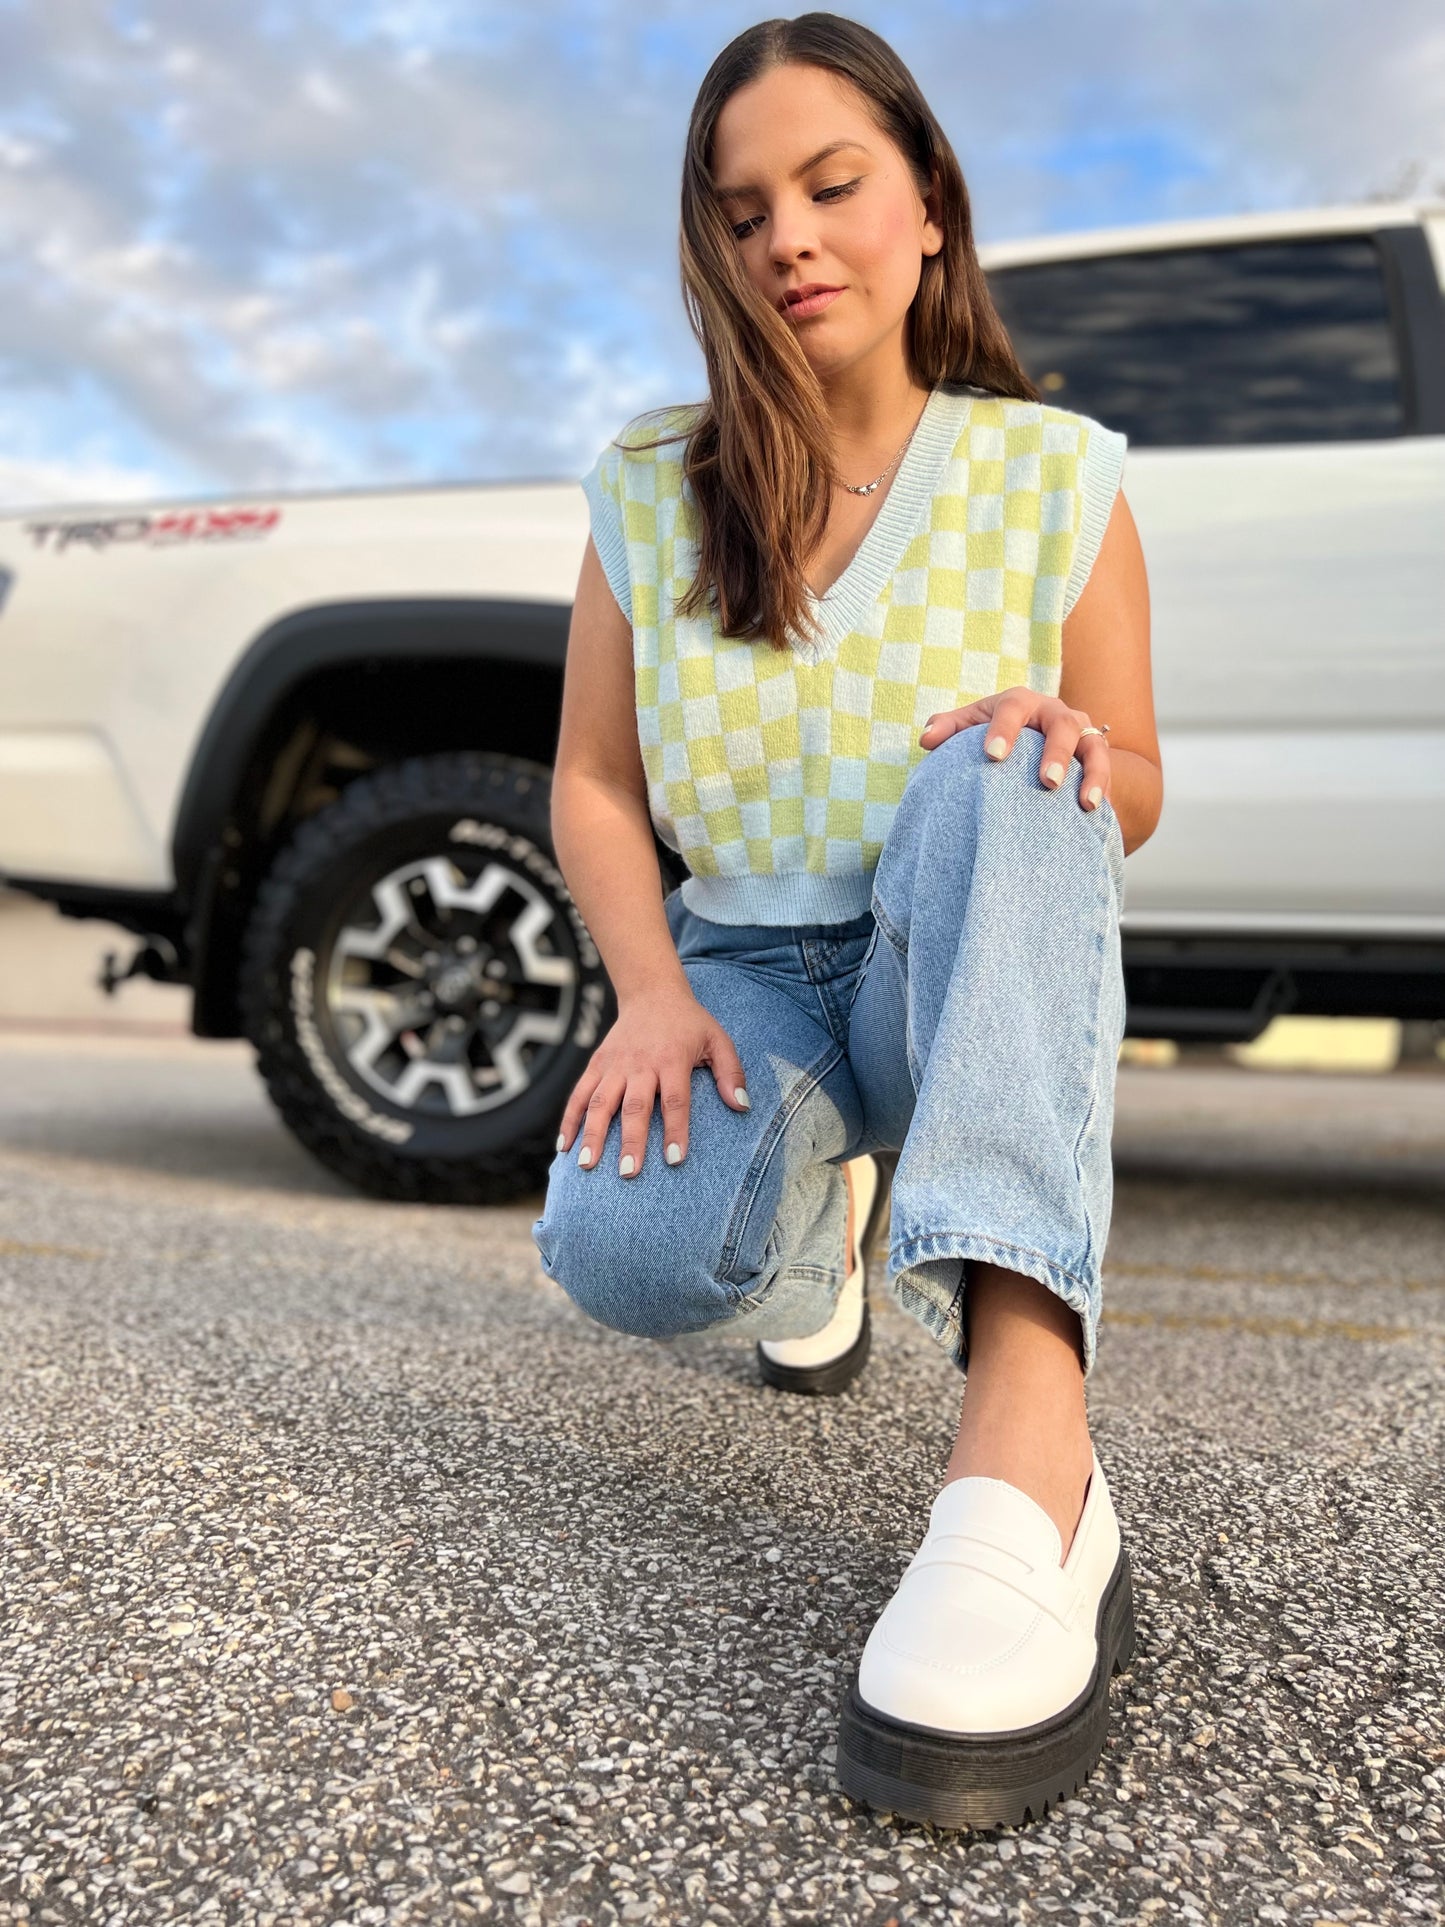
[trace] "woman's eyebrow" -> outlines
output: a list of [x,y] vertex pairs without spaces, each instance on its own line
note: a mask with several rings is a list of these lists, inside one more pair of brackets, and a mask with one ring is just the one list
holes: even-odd
[[[847,139],[842,139],[830,143],[804,161],[794,170],[790,178],[797,179],[820,162],[841,149],[853,147],[866,154],[870,152],[862,143]],[[715,198],[721,202],[742,199],[759,191],[753,184],[734,187],[715,189]]]

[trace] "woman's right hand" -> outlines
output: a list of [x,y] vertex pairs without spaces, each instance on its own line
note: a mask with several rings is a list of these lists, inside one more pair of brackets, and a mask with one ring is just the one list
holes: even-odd
[[580,1124],[583,1130],[577,1162],[583,1169],[595,1168],[612,1118],[621,1104],[622,1124],[618,1176],[636,1176],[641,1170],[655,1098],[660,1097],[666,1162],[679,1163],[688,1149],[691,1074],[696,1065],[709,1064],[724,1102],[736,1110],[749,1110],[744,1069],[730,1035],[687,989],[670,989],[624,1005],[570,1095],[562,1118],[557,1150],[569,1149]]

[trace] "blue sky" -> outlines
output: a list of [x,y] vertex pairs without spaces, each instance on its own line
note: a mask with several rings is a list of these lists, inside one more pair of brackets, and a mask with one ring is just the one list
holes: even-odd
[[[581,474],[603,442],[636,410],[702,392],[701,361],[683,312],[676,272],[677,177],[685,122],[697,85],[721,46],[767,11],[695,0],[619,5],[610,0],[262,0],[245,8],[174,0],[0,0],[0,509],[238,491]],[[913,0],[849,10],[892,43],[922,84],[961,158],[981,242],[1155,220],[1445,192],[1445,15],[1430,0]]]

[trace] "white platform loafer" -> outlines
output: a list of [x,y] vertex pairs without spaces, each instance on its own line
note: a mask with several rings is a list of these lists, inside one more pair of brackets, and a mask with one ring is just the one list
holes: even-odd
[[763,1382],[775,1388],[807,1395],[837,1395],[853,1382],[865,1365],[871,1348],[871,1321],[867,1297],[866,1260],[890,1203],[890,1167],[874,1155],[865,1154],[848,1162],[853,1198],[854,1231],[849,1270],[832,1317],[818,1332],[796,1339],[757,1341],[758,1368]]
[[1081,1517],[1064,1565],[1058,1528],[1039,1504],[1007,1481],[972,1475],[946,1484],[933,1503],[928,1532],[868,1639],[842,1709],[836,1774],[843,1791],[875,1808],[945,1827],[984,1827],[1036,1819],[1074,1792],[1097,1764],[1106,1737],[1110,1679],[1129,1664],[1135,1643],[1130,1565],[1096,1451]]

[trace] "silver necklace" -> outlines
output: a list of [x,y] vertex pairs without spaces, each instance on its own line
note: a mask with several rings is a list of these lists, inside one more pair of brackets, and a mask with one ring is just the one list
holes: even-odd
[[854,495],[867,496],[874,492],[905,453],[922,419],[922,410],[905,442],[882,472],[870,482],[862,485],[852,485],[840,482],[836,484]]

